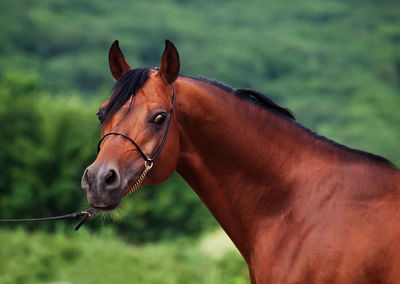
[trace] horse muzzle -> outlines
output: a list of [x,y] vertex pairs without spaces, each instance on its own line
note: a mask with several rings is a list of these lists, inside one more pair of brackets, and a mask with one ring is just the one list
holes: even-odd
[[121,177],[121,175],[117,168],[108,164],[103,164],[97,165],[94,163],[86,169],[82,177],[81,186],[86,193],[89,204],[94,208],[100,210],[107,211],[115,209],[121,201],[123,196],[123,191],[126,186],[126,184]]

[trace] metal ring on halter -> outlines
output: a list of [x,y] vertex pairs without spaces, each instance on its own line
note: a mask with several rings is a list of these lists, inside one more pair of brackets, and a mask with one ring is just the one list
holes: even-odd
[[150,161],[145,161],[145,168],[148,168],[150,170],[153,166],[153,161],[148,162]]

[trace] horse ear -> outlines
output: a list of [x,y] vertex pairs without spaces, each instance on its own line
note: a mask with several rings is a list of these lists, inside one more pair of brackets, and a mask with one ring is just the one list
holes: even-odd
[[130,66],[129,65],[126,61],[122,52],[119,47],[119,43],[118,40],[115,40],[110,48],[108,57],[109,61],[109,65],[112,76],[116,81],[127,72],[131,70]]
[[159,75],[168,83],[173,83],[177,78],[179,74],[180,64],[178,51],[177,50],[173,43],[166,39],[165,43],[165,47],[161,60]]

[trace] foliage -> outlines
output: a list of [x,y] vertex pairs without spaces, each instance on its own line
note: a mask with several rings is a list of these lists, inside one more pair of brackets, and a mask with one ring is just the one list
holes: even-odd
[[[400,117],[398,109],[400,105],[400,31],[399,2],[394,0],[376,1],[343,0],[258,1],[205,1],[159,0],[151,1],[45,0],[41,1],[22,0],[0,2],[0,76],[1,80],[0,93],[0,173],[0,217],[52,215],[85,207],[85,199],[78,185],[83,170],[95,157],[95,145],[98,138],[94,114],[101,99],[105,99],[112,85],[107,65],[107,50],[112,41],[118,37],[129,62],[136,67],[157,65],[165,37],[173,40],[180,51],[182,73],[190,75],[199,74],[214,77],[235,87],[250,87],[267,93],[275,100],[292,109],[300,122],[322,134],[347,145],[386,156],[399,165]],[[131,241],[148,241],[169,238],[184,234],[194,235],[216,225],[199,200],[182,180],[175,175],[166,184],[139,191],[131,200],[125,201],[117,214],[98,218],[92,225],[96,228],[103,225],[113,225]],[[54,226],[43,224],[41,228]]]
[[95,235],[84,230],[74,234],[56,233],[52,234],[38,233],[29,234],[21,230],[13,231],[0,230],[0,283],[4,284],[25,283],[83,283],[88,284],[117,283],[163,283],[167,284],[212,283],[242,284],[248,283],[247,268],[240,255],[235,251],[229,251],[221,258],[215,259],[199,251],[197,241],[186,239],[179,239],[174,242],[163,242],[138,246],[128,245],[118,239],[113,231],[106,229]]
[[[0,124],[1,137],[0,142],[0,170],[2,174],[0,181],[1,194],[0,199],[0,217],[7,218],[38,216],[52,216],[83,209],[88,206],[84,192],[80,188],[80,179],[85,167],[94,161],[96,144],[98,139],[95,115],[98,102],[86,103],[76,95],[67,95],[56,97],[43,94],[38,90],[38,84],[33,74],[14,74],[5,78],[0,86],[0,120],[8,123]],[[215,226],[215,222],[197,197],[178,176],[174,175],[169,181],[155,188],[150,187],[144,188],[122,204],[117,214],[94,217],[94,222],[90,223],[95,230],[104,225],[113,225],[131,241],[148,241],[171,238],[181,235],[195,235],[207,228]],[[55,229],[55,223],[30,224],[37,228]],[[29,223],[22,226],[28,227]]]
[[273,98],[294,110],[299,121],[320,133],[350,146],[374,152],[389,157],[399,164],[400,156],[397,146],[400,136],[397,126],[400,121],[396,111],[400,103],[399,93],[400,83],[400,31],[399,2],[394,0],[377,1],[367,0],[338,0],[320,1],[316,0],[282,1],[195,1],[170,0],[140,1],[115,0],[111,2],[92,0],[45,0],[41,1],[22,0],[18,1],[3,1],[0,5],[0,39],[3,44],[0,48],[0,77],[11,71],[32,70],[38,73],[43,88],[54,93],[63,93],[77,90],[82,96],[91,97],[110,89],[112,85],[107,66],[107,50],[113,40],[118,38],[132,66],[157,66],[165,37],[173,40],[180,51],[182,64],[182,73],[190,75],[204,75],[215,78],[237,87],[250,87],[268,93]]
[[94,158],[90,142],[95,140],[94,132],[95,126],[91,117],[78,96],[74,95],[56,98],[44,94],[39,96],[37,83],[34,74],[15,74],[3,80],[0,86],[0,120],[4,123],[0,124],[1,139],[0,166],[2,176],[0,180],[1,195],[0,204],[0,211],[3,218],[22,215],[33,216],[37,214],[48,215],[75,208],[82,195],[80,191],[76,190],[79,177],[84,165]]

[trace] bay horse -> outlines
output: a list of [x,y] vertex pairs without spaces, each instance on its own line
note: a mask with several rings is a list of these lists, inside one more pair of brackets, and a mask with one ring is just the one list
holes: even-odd
[[247,263],[252,283],[400,283],[400,172],[391,162],[379,156],[346,147],[320,136],[296,122],[290,111],[276,104],[260,93],[249,89],[235,89],[211,79],[179,75],[180,64],[178,50],[167,39],[159,68],[145,68],[131,69],[119,47],[118,41],[114,42],[109,51],[109,63],[112,77],[117,81],[110,99],[101,104],[98,114],[101,124],[103,137],[99,142],[97,159],[84,172],[81,185],[91,206],[98,210],[114,210],[125,196],[143,184],[157,184],[163,182],[176,170],[194,190],[235,244]]

